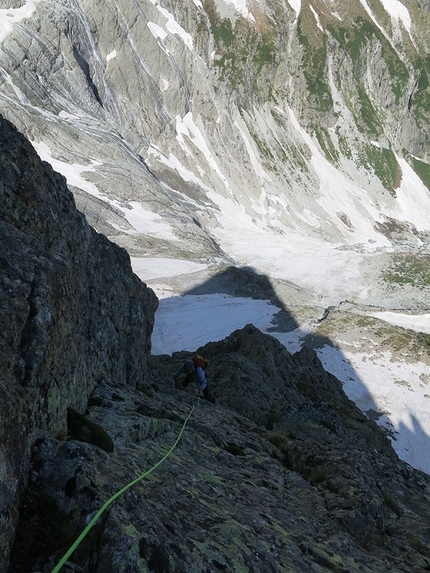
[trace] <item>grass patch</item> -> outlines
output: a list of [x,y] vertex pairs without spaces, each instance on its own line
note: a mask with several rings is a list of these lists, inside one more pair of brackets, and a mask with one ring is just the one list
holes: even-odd
[[395,258],[389,270],[383,276],[384,280],[390,283],[401,285],[410,284],[418,288],[422,288],[430,286],[430,255],[424,255],[420,256],[414,255],[408,256],[399,256]]
[[419,59],[414,66],[415,69],[421,69],[417,82],[416,88],[412,96],[410,104],[417,126],[423,129],[428,129],[428,125],[430,110],[430,55],[425,58]]
[[371,165],[374,169],[376,175],[380,180],[385,189],[389,191],[391,195],[396,196],[396,188],[399,186],[401,178],[401,168],[394,154],[391,149],[381,148],[371,145],[366,148],[368,158]]
[[233,90],[244,90],[259,95],[263,84],[268,92],[267,97],[271,96],[271,86],[270,81],[260,85],[258,79],[265,68],[271,67],[275,60],[277,51],[275,43],[276,34],[270,26],[261,33],[244,18],[238,18],[234,26],[228,18],[221,18],[213,0],[204,0],[203,5],[209,20],[210,29],[213,36],[217,54],[214,63],[220,73],[221,80],[228,82]]
[[382,492],[382,493],[385,505],[387,505],[399,518],[403,513],[403,511],[401,505],[396,497],[392,494],[385,491]]
[[408,161],[411,163],[414,170],[420,178],[426,187],[430,190],[430,166],[429,164],[411,156]]
[[268,439],[271,443],[280,449],[285,446],[287,442],[287,438],[284,434],[277,432],[273,432],[269,435]]
[[420,344],[428,348],[430,348],[430,334],[420,332],[418,333],[417,334],[417,339]]
[[333,103],[330,86],[327,82],[326,63],[327,50],[326,45],[326,37],[319,37],[310,39],[306,32],[306,24],[300,16],[297,29],[299,41],[303,49],[302,64],[303,73],[306,81],[308,90],[313,103],[320,112],[327,112],[333,110]]
[[363,57],[363,51],[370,42],[376,40],[381,47],[381,57],[387,66],[391,80],[391,88],[394,95],[396,105],[400,103],[405,91],[409,78],[409,74],[405,65],[393,48],[373,22],[366,20],[361,17],[355,17],[353,25],[347,28],[331,23],[328,28],[332,35],[347,52],[351,58],[354,66],[354,72],[358,85],[362,84],[364,68],[362,67]]
[[339,161],[339,154],[333,143],[328,130],[320,125],[315,124],[311,124],[309,127],[312,129],[316,136],[319,144],[324,153],[326,158],[330,161],[335,164]]
[[359,102],[355,113],[356,123],[359,130],[364,134],[377,136],[381,131],[381,125],[377,113],[370,100],[365,90],[364,85],[358,83],[358,90]]

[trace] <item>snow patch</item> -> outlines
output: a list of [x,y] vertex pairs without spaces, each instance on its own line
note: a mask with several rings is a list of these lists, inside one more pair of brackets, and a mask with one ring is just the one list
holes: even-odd
[[31,17],[37,5],[41,0],[27,0],[24,6],[14,9],[13,8],[7,9],[0,9],[0,41],[1,43],[12,30],[14,24]]
[[79,116],[70,113],[66,111],[63,110],[58,113],[59,117],[63,119],[75,120],[79,120],[80,119]]
[[117,54],[116,50],[113,50],[113,51],[109,53],[106,57],[106,61],[109,62],[110,60],[115,58]]
[[[222,294],[214,294],[210,295],[187,295],[162,299],[156,312],[154,329],[152,337],[152,352],[156,355],[176,352],[182,350],[194,351],[208,341],[217,341],[223,339],[236,329],[242,328],[251,322],[263,331],[269,327],[274,315],[280,310],[268,301],[234,297]],[[196,316],[204,317],[204,320],[196,320]]]
[[128,233],[140,233],[170,240],[175,240],[177,239],[173,232],[171,227],[161,216],[146,209],[139,203],[135,202],[128,203],[129,208],[125,207],[120,202],[111,200],[99,192],[95,184],[86,180],[81,173],[95,171],[95,167],[102,165],[100,162],[92,161],[91,165],[87,166],[79,164],[69,164],[53,158],[51,150],[46,144],[39,142],[31,142],[41,159],[46,161],[51,164],[52,168],[63,175],[66,179],[68,185],[74,186],[105,202],[112,205],[123,213],[124,217],[133,228],[133,231],[128,231]]
[[91,165],[71,164],[53,158],[51,150],[45,143],[39,142],[32,142],[33,146],[36,150],[41,159],[50,163],[53,169],[63,175],[66,179],[68,184],[76,187],[100,199],[106,200],[106,197],[100,193],[95,185],[85,179],[81,174],[85,172],[93,172],[95,167],[102,165],[100,162],[92,161]]
[[401,21],[409,33],[411,32],[411,18],[407,7],[402,4],[399,0],[381,0],[382,4],[384,8],[390,15],[394,19]]
[[206,139],[194,121],[192,112],[188,112],[182,119],[179,114],[176,118],[177,139],[179,143],[184,150],[190,157],[194,157],[194,154],[190,151],[185,142],[184,136],[188,137],[196,147],[204,156],[209,165],[222,181],[228,191],[231,192],[229,184],[227,180],[221,171],[213,155],[208,146]]
[[[301,127],[292,110],[289,110],[292,125],[306,143],[312,154],[311,163],[320,180],[320,195],[317,201],[327,214],[328,221],[336,213],[340,211],[348,214],[354,232],[351,238],[345,236],[345,242],[361,242],[365,243],[371,240],[380,245],[389,246],[389,241],[376,232],[373,227],[373,220],[380,221],[380,213],[364,189],[360,188],[352,181],[339,172],[321,153],[307,132]],[[339,230],[344,233],[343,223],[339,220]]]
[[175,240],[177,239],[172,230],[172,227],[158,214],[145,209],[140,203],[135,202],[128,203],[132,209],[123,208],[119,203],[117,206],[123,212],[124,216],[133,228],[135,232],[160,238],[170,240]]
[[131,257],[131,262],[134,273],[144,282],[158,278],[165,278],[202,271],[206,269],[208,265],[189,261],[177,259],[161,258],[145,258]]
[[[401,21],[404,25],[409,34],[411,41],[415,44],[411,34],[411,21],[409,13],[406,7],[397,0],[381,0],[385,10],[390,14],[391,18],[397,22]],[[366,0],[359,0],[371,19],[388,41],[391,41],[386,32],[378,22]]]
[[266,173],[256,155],[255,154],[251,144],[246,135],[239,125],[237,120],[235,120],[234,125],[238,130],[244,142],[252,165],[257,175],[262,181],[266,180],[271,181],[270,176]]
[[396,206],[395,217],[404,220],[411,222],[419,231],[424,231],[430,229],[430,193],[421,180],[405,159],[397,157],[399,163],[402,171],[402,178],[400,188],[396,190]]
[[[150,0],[152,4],[156,7],[159,12],[166,20],[165,24],[167,31],[171,33],[180,37],[190,50],[193,50],[193,39],[191,35],[183,29],[175,19],[173,15],[166,9],[159,5],[158,0]],[[154,37],[160,37],[160,39],[164,39],[168,34],[159,26],[148,21],[148,26],[153,34],[158,34]],[[164,36],[160,34],[163,32]]]
[[147,24],[148,27],[155,39],[159,39],[163,40],[167,37],[168,33],[161,28],[160,26],[155,23],[148,21]]
[[311,10],[314,15],[317,25],[318,29],[319,28],[323,33],[324,31],[323,27],[322,27],[320,22],[318,13],[315,10],[312,5],[309,5]]
[[296,13],[297,16],[300,13],[301,9],[301,0],[288,0],[288,2],[290,6]]
[[159,148],[152,144],[147,151],[148,156],[153,156],[161,163],[174,170],[178,171],[183,180],[187,182],[192,182],[199,186],[206,191],[210,191],[210,188],[203,183],[193,172],[184,167],[180,161],[173,153],[169,153],[168,157],[164,154],[163,154]]
[[245,0],[224,0],[224,2],[233,6],[236,12],[240,14],[245,18],[255,22],[255,18],[249,10],[247,6],[247,1]]
[[[363,412],[376,416],[378,424],[386,427],[397,435],[392,445],[400,457],[414,467],[430,474],[430,459],[427,455],[428,443],[430,435],[430,420],[428,413],[430,390],[426,376],[429,367],[423,362],[409,363],[400,359],[394,359],[389,351],[377,354],[341,350],[336,347],[327,345],[318,349],[317,353],[325,369],[337,377],[342,383],[346,394]],[[171,354],[176,351],[185,350],[192,352],[209,341],[215,341],[223,339],[236,329],[251,323],[266,333],[279,309],[267,301],[239,298],[221,294],[206,295],[190,295],[166,298],[161,301],[155,316],[153,338],[153,354]],[[311,326],[302,325],[287,333],[270,331],[292,354],[302,349],[304,336],[313,330]],[[193,266],[175,267],[174,262],[167,262],[167,275],[194,268]],[[148,261],[148,272],[160,263],[154,259]],[[195,315],[206,317],[201,321],[195,321]],[[430,321],[430,315],[423,315]],[[154,276],[161,271],[153,271]]]
[[394,359],[389,351],[373,356],[366,353],[343,352],[335,347],[326,346],[316,351],[325,369],[333,374],[344,383],[344,390],[347,395],[364,412],[372,411],[380,414],[377,424],[396,430],[396,438],[392,444],[399,457],[418,469],[430,474],[430,459],[427,455],[427,446],[430,435],[430,419],[428,415],[428,403],[426,398],[430,397],[430,391],[422,381],[422,375],[428,371],[428,366],[422,362],[412,364]]
[[369,315],[394,325],[420,332],[430,334],[430,314],[414,315],[410,315],[385,311],[372,313]]

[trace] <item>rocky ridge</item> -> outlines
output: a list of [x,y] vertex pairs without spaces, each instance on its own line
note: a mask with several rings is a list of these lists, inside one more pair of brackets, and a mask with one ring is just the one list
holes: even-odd
[[[306,572],[310,571],[417,572],[430,569],[427,545],[427,524],[430,507],[430,478],[397,458],[384,432],[347,399],[338,380],[324,371],[313,350],[304,350],[292,357],[276,340],[250,325],[217,343],[211,343],[198,350],[209,358],[208,378],[217,403],[197,399],[196,388],[175,389],[171,375],[189,354],[181,353],[151,358],[151,389],[144,392],[103,382],[91,395],[86,412],[88,419],[102,426],[112,438],[115,450],[109,454],[98,446],[73,439],[43,439],[33,446],[30,485],[12,558],[11,571],[50,571],[104,501],[161,460],[173,445],[187,416],[195,406],[178,446],[156,470],[113,502],[86,541],[70,558],[69,568],[97,571],[173,572],[192,571]],[[51,500],[51,511],[41,512],[39,504]],[[43,520],[34,527],[35,514]]]
[[67,408],[85,409],[90,394],[101,381],[108,380],[134,387],[145,381],[157,300],[154,294],[132,273],[128,254],[91,228],[76,207],[64,178],[41,161],[30,144],[6,120],[0,118],[0,196],[1,276],[0,337],[1,390],[0,419],[2,483],[0,501],[1,542],[0,547],[0,569],[4,570],[18,518],[17,504],[27,482],[31,446],[39,438],[64,434],[67,430]]
[[157,300],[133,274],[126,253],[92,230],[77,210],[63,179],[38,158],[31,146],[6,122],[2,120],[0,156],[2,167],[2,246],[2,318],[1,357],[2,411],[1,570],[11,573],[39,571],[49,573],[103,503],[132,480],[158,463],[174,444],[188,414],[195,406],[178,446],[158,468],[113,503],[70,558],[64,570],[168,573],[188,571],[310,572],[314,571],[417,572],[429,570],[428,519],[430,512],[430,478],[398,459],[384,431],[366,417],[344,394],[340,381],[325,371],[313,350],[305,349],[293,356],[275,339],[251,325],[198,349],[210,362],[207,373],[215,404],[197,398],[196,388],[175,389],[172,375],[189,353],[149,357],[150,337]]

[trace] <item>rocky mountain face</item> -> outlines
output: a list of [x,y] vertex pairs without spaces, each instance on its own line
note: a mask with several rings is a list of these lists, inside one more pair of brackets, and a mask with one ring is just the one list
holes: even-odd
[[[252,242],[262,234],[285,249],[285,236],[310,238],[327,247],[343,245],[357,252],[413,248],[412,254],[419,256],[428,243],[428,217],[423,209],[430,183],[428,150],[429,128],[429,8],[426,2],[339,1],[261,0],[246,3],[232,0],[207,0],[110,2],[39,0],[15,4],[3,0],[1,16],[4,23],[0,48],[0,98],[2,113],[35,143],[39,153],[68,175],[79,206],[93,225],[136,256],[164,256],[214,261],[221,256],[239,263],[264,267],[264,261],[251,261],[231,236],[239,219],[243,230],[241,242]],[[259,269],[281,279],[288,278],[271,266]]]
[[209,359],[207,374],[216,404],[197,398],[196,386],[176,389],[172,375],[189,355],[185,352],[150,357],[150,338],[156,306],[156,296],[132,274],[127,253],[90,228],[77,210],[63,179],[38,158],[30,144],[4,119],[0,131],[2,264],[1,413],[1,571],[50,573],[95,514],[109,498],[152,467],[154,471],[114,500],[63,566],[65,570],[96,572],[270,571],[307,572],[314,571],[415,572],[429,570],[428,523],[430,512],[430,477],[398,459],[384,431],[366,417],[345,395],[338,379],[326,372],[312,349],[291,355],[280,342],[250,325],[197,350]]
[[0,443],[1,486],[0,503],[0,569],[4,572],[18,518],[18,503],[27,483],[31,447],[39,439],[67,434],[67,407],[84,412],[91,392],[104,380],[120,385],[136,386],[145,382],[151,347],[151,335],[157,303],[155,295],[132,273],[128,254],[92,229],[78,210],[63,177],[41,162],[31,145],[2,117],[0,124],[0,221],[1,251],[0,362],[1,366]]
[[133,486],[113,502],[64,566],[64,570],[134,572],[234,571],[267,572],[355,571],[376,572],[415,572],[429,570],[428,519],[430,508],[430,478],[397,459],[384,432],[367,418],[345,397],[339,381],[324,371],[313,351],[305,350],[293,357],[274,339],[250,325],[221,342],[198,349],[210,358],[208,376],[216,404],[197,399],[195,387],[175,389],[172,375],[189,353],[157,357],[151,359],[151,390],[143,392],[126,385],[118,386],[105,381],[95,389],[88,402],[87,419],[105,429],[114,442],[114,451],[105,451],[97,441],[59,440],[47,437],[33,446],[29,487],[23,504],[9,571],[51,571],[104,502],[157,463],[170,452],[188,415],[192,413],[180,440],[167,458],[148,477]]
[[[167,281],[172,293],[211,292],[265,292],[283,309],[282,328],[293,331],[300,324],[316,324],[308,345],[320,349],[342,329],[342,344],[390,362],[386,348],[404,354],[403,334],[365,316],[383,308],[425,312],[428,308],[429,186],[429,6],[427,1],[184,0],[180,1],[0,0],[0,110],[32,143],[43,163],[30,145],[5,121],[0,122],[1,335],[0,474],[0,571],[50,571],[106,499],[157,462],[170,449],[195,400],[195,389],[175,390],[171,376],[186,355],[149,357],[157,298],[131,272],[129,258],[157,257],[202,263],[204,273]],[[291,356],[275,340],[250,327],[201,349],[212,360],[208,374],[217,403],[199,402],[175,451],[153,474],[114,503],[70,560],[69,569],[89,571],[428,571],[428,477],[397,459],[384,433],[347,400],[338,381],[324,370],[312,350]],[[408,334],[409,362],[422,355],[422,386],[428,384],[428,343]],[[252,286],[239,268],[247,264],[271,279]],[[335,312],[324,313],[346,299],[352,301]],[[330,267],[330,281],[319,280],[325,267]],[[377,328],[383,352],[370,335]]]

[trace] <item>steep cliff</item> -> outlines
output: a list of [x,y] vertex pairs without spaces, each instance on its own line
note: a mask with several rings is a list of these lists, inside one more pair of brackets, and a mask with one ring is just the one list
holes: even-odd
[[[358,361],[389,363],[375,378],[405,365],[403,336],[390,329],[373,339],[375,321],[360,316],[383,308],[427,312],[430,289],[428,250],[430,242],[429,97],[429,9],[427,1],[223,0],[117,0],[0,0],[0,109],[67,180],[78,207],[93,227],[137,258],[157,257],[197,263],[206,270],[198,277],[165,279],[161,263],[153,283],[177,294],[230,266],[250,265],[277,282],[284,307],[301,305],[283,328],[312,325],[315,349],[338,335],[345,348],[359,348]],[[428,479],[397,461],[382,434],[348,406],[343,414],[330,411],[334,395],[344,405],[338,382],[326,376],[311,352],[290,361],[272,340],[248,331],[237,353],[237,336],[203,350],[212,356],[211,375],[219,401],[211,411],[204,402],[195,413],[199,424],[187,442],[197,466],[185,467],[186,447],[165,474],[127,497],[98,527],[86,553],[77,558],[89,570],[174,570],[230,570],[349,570],[390,571],[429,568],[426,533]],[[1,359],[5,400],[0,406],[1,467],[0,551],[6,561],[17,520],[17,504],[28,477],[30,445],[34,444],[30,486],[23,501],[13,569],[49,569],[74,535],[107,496],[160,457],[157,442],[167,450],[187,410],[169,379],[179,359],[154,358],[151,374],[146,367],[156,300],[131,274],[127,254],[90,229],[76,211],[63,179],[35,157],[31,147],[4,123],[1,180],[2,246]],[[92,430],[70,431],[87,407],[91,418],[108,430],[107,451],[80,441]],[[420,359],[419,396],[427,397],[428,339],[407,346],[407,368]],[[324,312],[347,298],[358,312],[353,318]],[[309,395],[302,380],[323,382],[324,394]],[[294,506],[295,498],[308,501],[291,517],[282,500]],[[38,533],[40,518],[52,536],[45,545]],[[284,403],[281,389],[291,379],[294,388]],[[197,524],[184,546],[191,511]],[[395,362],[378,339],[396,346]],[[282,354],[287,380],[273,357]],[[207,542],[210,528],[223,542]],[[165,482],[178,502],[166,500]],[[291,538],[284,524],[298,525]],[[414,393],[402,376],[396,383]],[[249,448],[265,455],[247,458]],[[213,496],[221,495],[220,507],[213,507]],[[231,495],[226,485],[242,483]],[[253,506],[265,507],[256,518]],[[243,516],[236,521],[231,505]],[[234,500],[253,500],[248,507]]]
[[[430,478],[398,459],[384,431],[366,417],[343,393],[342,383],[324,370],[314,351],[306,349],[292,356],[281,343],[250,325],[198,350],[210,359],[207,374],[216,404],[197,399],[195,387],[175,389],[172,376],[189,353],[149,357],[156,296],[132,274],[127,254],[91,229],[77,210],[63,178],[39,160],[30,144],[4,119],[0,128],[1,196],[1,393],[1,570],[13,573],[50,572],[107,499],[170,453],[161,465],[112,503],[64,565],[64,570],[167,573],[229,571],[304,573],[314,571],[417,572],[429,569],[428,520],[430,513]],[[179,442],[173,447],[191,407],[196,406]]]
[[33,449],[30,485],[23,507],[11,567],[12,572],[51,571],[102,505],[125,485],[153,467],[172,449],[187,415],[195,408],[176,447],[157,469],[118,498],[110,505],[62,570],[169,573],[190,572],[309,573],[313,572],[418,573],[429,569],[428,520],[430,513],[430,478],[397,458],[384,432],[347,399],[338,380],[324,371],[314,352],[307,349],[293,356],[276,340],[250,325],[221,341],[198,349],[209,358],[208,379],[217,403],[196,399],[197,387],[175,389],[172,375],[189,353],[151,358],[151,391],[142,392],[105,382],[96,388],[88,403],[88,419],[104,428],[114,440],[114,452],[108,452],[95,445],[73,439],[62,440],[47,438],[38,442]]
[[1,386],[0,421],[0,465],[3,470],[0,501],[0,569],[4,570],[18,517],[17,505],[28,478],[30,448],[37,439],[67,433],[67,407],[84,412],[90,393],[103,381],[134,387],[145,382],[151,346],[151,335],[157,303],[155,295],[132,273],[128,254],[89,227],[83,215],[76,210],[75,203],[63,177],[53,171],[51,166],[41,161],[28,141],[1,117],[0,124],[0,172],[1,300],[0,313],[1,335],[0,342]]
[[[402,244],[425,246],[429,241],[428,192],[430,177],[427,143],[429,136],[429,12],[427,2],[338,1],[262,0],[235,2],[231,0],[140,1],[122,2],[75,0],[71,1],[27,2],[20,12],[6,2],[4,12],[5,30],[0,47],[0,97],[3,113],[66,173],[71,165],[80,176],[71,176],[79,205],[95,227],[134,254],[210,260],[221,253],[242,264],[255,264],[240,246],[253,242],[256,233],[289,252],[292,243],[311,238],[327,249],[340,245],[373,253],[399,246],[387,226],[403,231]],[[285,267],[275,270],[263,260],[259,270],[293,280]],[[232,232],[238,219],[243,229],[241,241],[234,240]],[[152,225],[139,225],[139,220],[150,220]]]

